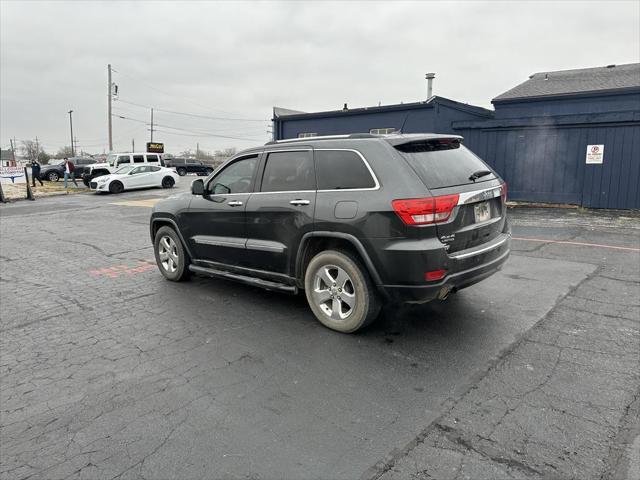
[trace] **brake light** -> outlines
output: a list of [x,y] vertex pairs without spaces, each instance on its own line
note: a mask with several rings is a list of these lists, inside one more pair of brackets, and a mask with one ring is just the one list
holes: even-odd
[[410,199],[401,199],[392,201],[392,206],[397,215],[408,225],[420,225],[436,223],[441,223],[448,220],[453,210],[458,203],[459,198],[459,194],[454,194],[428,198]]
[[505,181],[501,186],[501,197],[503,204],[505,204],[507,200],[507,193],[508,189],[507,184]]

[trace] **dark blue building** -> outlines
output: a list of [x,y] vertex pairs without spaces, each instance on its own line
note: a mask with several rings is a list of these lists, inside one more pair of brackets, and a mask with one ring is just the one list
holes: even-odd
[[442,97],[432,96],[428,101],[363,108],[348,109],[347,105],[341,110],[311,113],[300,112],[274,107],[274,131],[276,140],[297,137],[354,133],[388,133],[399,130],[406,132],[427,132],[452,133],[452,121],[469,121],[490,119],[493,115],[492,111],[479,107],[453,101]]
[[514,200],[575,204],[595,208],[640,208],[640,63],[574,70],[536,73],[523,83],[500,95],[492,101],[495,111],[456,102],[440,97],[433,97],[424,102],[328,112],[306,113],[274,108],[274,135],[276,139],[321,135],[368,132],[383,133],[401,129],[406,133],[432,132],[439,133],[456,133],[465,137],[464,143],[484,159],[505,178],[509,185],[509,197]]

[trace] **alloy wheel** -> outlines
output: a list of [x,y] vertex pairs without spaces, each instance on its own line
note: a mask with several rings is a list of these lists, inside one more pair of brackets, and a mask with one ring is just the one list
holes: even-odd
[[163,236],[160,241],[158,246],[161,265],[167,272],[172,273],[177,270],[179,257],[176,244],[172,238],[168,236]]
[[344,320],[352,313],[356,306],[357,299],[353,282],[345,270],[338,266],[332,265],[325,265],[318,270],[315,275],[312,296],[314,301],[324,314],[335,320]]

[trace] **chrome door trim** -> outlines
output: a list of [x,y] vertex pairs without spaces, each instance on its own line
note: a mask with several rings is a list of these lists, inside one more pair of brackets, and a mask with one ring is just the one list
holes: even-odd
[[215,246],[220,246],[224,247],[237,248],[245,249],[247,238],[226,237],[216,236],[200,235],[196,235],[190,238],[196,243],[201,244]]
[[262,240],[252,239],[248,239],[246,243],[246,249],[251,250],[264,251],[276,253],[283,253],[287,247],[285,245],[279,242],[275,241]]

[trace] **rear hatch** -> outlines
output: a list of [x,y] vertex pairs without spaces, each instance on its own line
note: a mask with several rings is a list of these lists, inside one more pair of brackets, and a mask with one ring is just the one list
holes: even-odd
[[448,246],[449,253],[472,248],[491,241],[503,231],[506,211],[506,186],[496,173],[477,156],[461,144],[461,137],[437,137],[419,139],[394,145],[399,154],[404,158],[436,199],[436,206],[439,198],[445,209],[455,205],[447,219],[435,222],[438,238]]

